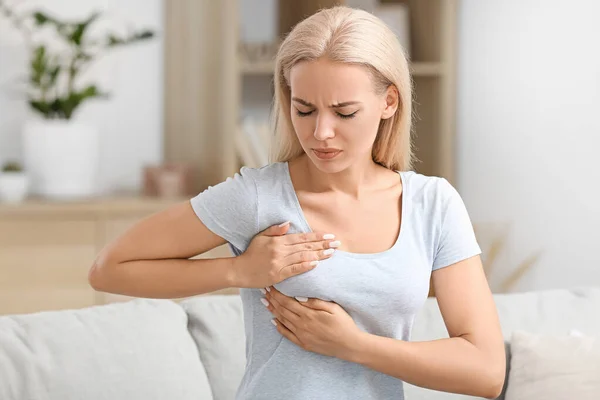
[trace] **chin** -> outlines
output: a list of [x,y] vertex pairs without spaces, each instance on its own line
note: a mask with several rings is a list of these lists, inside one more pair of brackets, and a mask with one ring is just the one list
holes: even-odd
[[316,168],[325,173],[337,173],[342,171],[346,169],[350,166],[348,160],[344,156],[343,152],[333,159],[329,160],[325,160],[318,157],[311,151],[311,154],[308,154],[308,156],[311,161]]

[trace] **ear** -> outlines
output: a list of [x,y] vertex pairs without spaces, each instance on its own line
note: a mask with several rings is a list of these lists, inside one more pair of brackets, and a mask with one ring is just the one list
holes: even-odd
[[383,119],[387,119],[392,117],[395,113],[399,105],[399,93],[395,85],[391,85],[386,89],[385,98],[385,102],[381,117]]

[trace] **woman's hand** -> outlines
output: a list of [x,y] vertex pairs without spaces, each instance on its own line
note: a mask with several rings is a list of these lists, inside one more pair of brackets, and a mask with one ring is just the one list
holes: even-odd
[[269,304],[266,308],[276,317],[274,320],[278,331],[288,339],[305,350],[325,355],[348,360],[350,355],[363,333],[343,308],[336,303],[323,301],[319,299],[293,298],[284,295],[273,287],[267,287],[269,291],[264,293]]
[[235,286],[242,288],[264,288],[280,282],[288,278],[314,269],[320,260],[330,258],[336,247],[340,245],[339,241],[332,241],[335,235],[318,232],[293,234],[285,235],[289,228],[289,223],[272,226],[255,236],[244,253],[238,257],[234,258],[233,271]]

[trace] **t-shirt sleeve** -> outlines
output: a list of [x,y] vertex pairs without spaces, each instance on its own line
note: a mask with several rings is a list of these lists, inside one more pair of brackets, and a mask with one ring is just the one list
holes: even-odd
[[445,199],[441,214],[441,226],[439,230],[439,237],[432,267],[432,271],[438,269],[448,266],[476,255],[481,254],[481,250],[476,238],[471,220],[464,203],[461,197],[455,188],[446,180],[442,179],[440,183],[442,192]]
[[240,251],[244,251],[258,230],[258,214],[257,187],[254,175],[255,170],[244,166],[239,173],[214,186],[209,187],[190,200],[193,210],[200,219],[210,230],[224,239]]

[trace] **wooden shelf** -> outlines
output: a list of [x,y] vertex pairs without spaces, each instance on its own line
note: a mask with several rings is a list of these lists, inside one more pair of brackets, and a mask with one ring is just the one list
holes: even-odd
[[240,61],[240,73],[244,75],[269,75],[274,73],[274,61],[251,62],[247,61]]
[[[165,199],[150,197],[125,196],[77,201],[53,201],[31,198],[19,204],[0,204],[0,315],[86,307],[133,299],[129,297],[93,291],[88,281],[88,272],[101,249],[143,218],[163,210],[175,203],[186,199]],[[213,258],[230,256],[227,244],[192,258]],[[205,294],[235,294],[239,292],[235,287]]]
[[155,197],[133,196],[101,197],[86,200],[68,201],[58,201],[32,197],[20,203],[13,204],[9,203],[0,203],[0,217],[16,217],[45,214],[56,217],[57,216],[93,214],[128,214],[132,213],[141,214],[152,212],[165,208],[178,202],[186,200],[184,197],[171,199],[167,199]]

